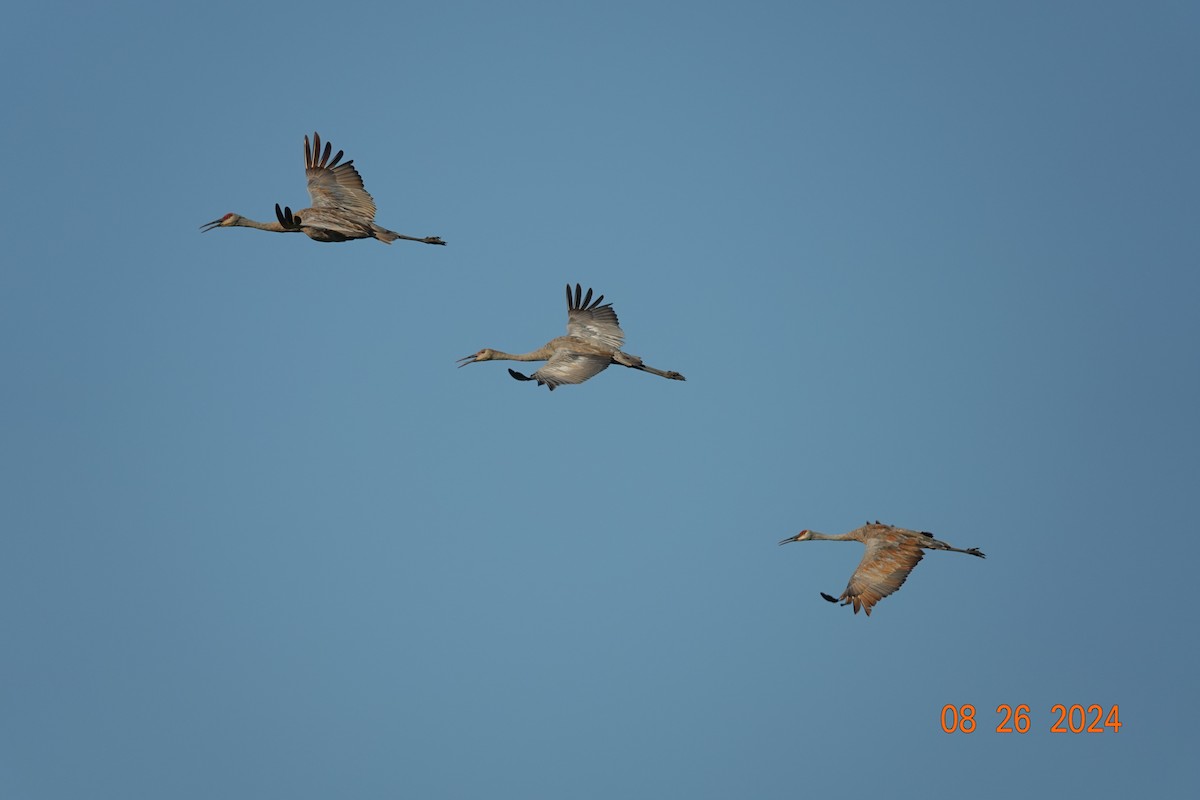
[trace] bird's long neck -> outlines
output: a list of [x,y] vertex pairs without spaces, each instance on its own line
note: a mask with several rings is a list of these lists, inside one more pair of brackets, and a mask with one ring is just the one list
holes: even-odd
[[548,347],[542,347],[537,350],[520,354],[512,354],[501,351],[495,350],[491,360],[507,360],[527,362],[542,361],[548,360],[552,354]]
[[813,531],[810,531],[808,539],[813,540],[842,541],[850,541],[855,539],[849,534],[829,535]]
[[234,226],[248,227],[273,232],[300,232],[299,229],[292,229],[284,228],[278,221],[266,222],[261,222],[243,217],[234,222]]

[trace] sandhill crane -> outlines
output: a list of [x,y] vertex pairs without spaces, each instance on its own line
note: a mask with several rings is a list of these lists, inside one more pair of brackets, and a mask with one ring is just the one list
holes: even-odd
[[812,540],[857,541],[864,543],[866,552],[841,596],[836,598],[821,592],[822,597],[831,603],[852,604],[856,615],[862,607],[869,617],[874,604],[899,589],[911,571],[923,557],[923,549],[947,550],[986,558],[977,548],[959,549],[936,539],[929,533],[894,527],[877,521],[840,535],[826,535],[805,529],[793,537],[782,540],[779,544]]
[[571,286],[567,283],[566,292],[568,311],[567,335],[555,338],[537,350],[522,354],[511,354],[486,348],[461,359],[460,368],[468,364],[490,360],[547,361],[547,364],[528,376],[511,369],[509,373],[514,379],[525,381],[536,380],[539,386],[545,384],[552,392],[558,385],[582,383],[614,363],[674,380],[686,380],[679,372],[659,370],[645,365],[639,357],[620,351],[625,336],[611,304],[600,305],[603,295],[593,300],[591,287],[584,296],[578,283],[572,296]]
[[319,242],[341,242],[355,239],[374,238],[388,244],[397,239],[402,239],[444,246],[445,241],[435,236],[420,238],[400,234],[377,225],[374,221],[376,207],[372,197],[366,190],[352,160],[339,164],[344,152],[339,150],[330,160],[331,146],[327,141],[322,154],[320,136],[314,132],[312,146],[305,135],[305,164],[308,189],[313,206],[293,213],[289,207],[275,206],[277,221],[262,223],[230,212],[200,228],[205,232],[220,227],[247,227],[276,232],[302,232]]

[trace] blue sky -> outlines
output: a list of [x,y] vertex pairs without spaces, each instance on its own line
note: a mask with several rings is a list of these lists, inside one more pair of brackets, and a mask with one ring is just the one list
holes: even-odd
[[[1193,4],[587,3],[217,4],[27,4],[9,10],[0,38],[6,86],[0,304],[0,465],[1,795],[17,798],[256,797],[795,797],[799,793],[920,791],[927,797],[1194,793],[1196,639],[1190,615],[1198,452],[1200,13]],[[386,227],[450,245],[346,243],[198,226],[228,211],[269,221],[274,203],[305,206],[301,140],[315,129],[357,163]],[[563,283],[579,281],[615,303],[630,352],[688,377],[682,384],[619,368],[553,393],[510,380],[502,364],[453,365],[481,347],[527,351],[564,332]],[[870,619],[823,603],[817,592],[840,593],[862,552],[855,543],[775,544],[804,527],[837,534],[876,517],[988,553],[987,561],[933,552]],[[1120,705],[1120,733],[1051,734],[1055,703]],[[948,703],[978,707],[978,731],[945,735],[938,713]],[[999,703],[1030,705],[1031,733],[997,734]]]

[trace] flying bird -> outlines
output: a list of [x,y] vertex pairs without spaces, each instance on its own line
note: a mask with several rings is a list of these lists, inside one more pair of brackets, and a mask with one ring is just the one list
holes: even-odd
[[922,559],[924,550],[943,550],[964,553],[982,558],[986,556],[976,548],[960,549],[933,538],[933,534],[894,527],[876,521],[841,535],[827,535],[804,529],[795,536],[783,540],[778,544],[817,540],[862,542],[865,546],[864,555],[841,596],[836,598],[822,592],[821,596],[830,603],[852,604],[856,615],[861,608],[870,616],[872,608],[878,601],[898,590],[903,584],[911,571]]
[[493,360],[532,361],[547,361],[545,365],[528,376],[509,368],[509,374],[515,379],[523,381],[537,381],[538,385],[547,385],[551,391],[560,385],[582,383],[614,363],[674,380],[686,380],[679,372],[659,370],[644,364],[641,358],[621,351],[624,335],[611,304],[601,305],[603,294],[593,300],[593,291],[590,287],[584,295],[578,283],[573,293],[568,283],[566,293],[568,312],[567,335],[555,338],[537,350],[522,354],[512,354],[485,348],[472,355],[460,359],[460,368],[468,364]]
[[205,232],[220,227],[246,227],[275,232],[302,232],[319,242],[342,242],[355,239],[374,238],[389,245],[396,238],[438,245],[446,245],[441,238],[434,236],[421,238],[403,235],[377,225],[374,221],[376,207],[351,159],[339,164],[344,152],[340,150],[330,159],[331,146],[327,141],[322,153],[320,136],[314,132],[311,148],[309,140],[305,135],[305,164],[308,190],[313,206],[293,212],[289,207],[275,205],[276,221],[263,223],[230,212],[200,227]]

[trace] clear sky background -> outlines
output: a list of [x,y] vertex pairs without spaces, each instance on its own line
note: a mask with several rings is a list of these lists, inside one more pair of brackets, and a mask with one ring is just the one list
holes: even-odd
[[[0,795],[6,798],[788,798],[800,796],[1186,796],[1197,788],[1195,572],[1200,436],[1200,10],[1194,3],[439,3],[22,3],[5,9],[0,302]],[[450,244],[315,243],[302,236],[197,228],[228,211],[270,221],[274,203],[305,207],[302,136],[315,130],[356,161],[386,227]],[[564,282],[593,286],[616,305],[631,352],[688,377],[683,384],[620,368],[554,392],[511,380],[500,362],[455,369],[455,359],[485,347],[523,352],[565,332]],[[805,527],[836,534],[876,518],[987,552],[987,560],[933,552],[869,619],[819,599],[841,591],[862,554],[857,543],[775,544]],[[1120,733],[1051,734],[1055,703],[1120,705]],[[1031,706],[1029,734],[997,734],[999,703]],[[942,733],[943,705],[976,705],[975,734]]]

